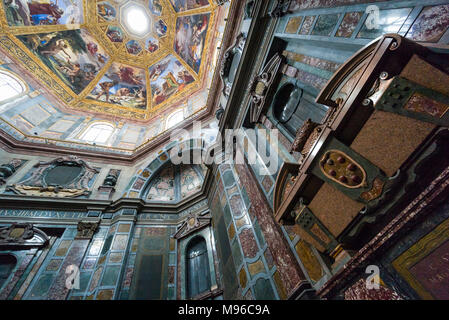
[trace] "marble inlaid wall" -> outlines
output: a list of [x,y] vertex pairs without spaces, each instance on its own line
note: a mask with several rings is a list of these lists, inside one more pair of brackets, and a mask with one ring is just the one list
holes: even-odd
[[170,246],[170,236],[174,233],[175,229],[165,226],[142,226],[139,230],[139,236],[135,238],[137,249],[132,279],[129,291],[129,298],[140,300],[160,300],[173,299],[175,294],[175,286],[168,271],[176,267],[176,252]]
[[282,299],[286,297],[284,288],[278,284],[277,268],[273,262],[273,254],[268,247],[257,217],[251,214],[251,204],[247,192],[238,181],[235,170],[229,165],[220,165],[216,178],[217,190],[212,198],[211,209],[218,248],[225,299],[237,299],[241,297],[245,299]]
[[[338,1],[321,0],[319,1],[292,1],[290,13],[281,18],[276,28],[275,36],[287,42],[287,51],[301,54],[307,56],[307,60],[297,58],[293,56],[288,57],[289,64],[294,64],[299,70],[299,78],[304,88],[316,95],[325,85],[335,71],[332,64],[339,65],[345,61],[359,49],[374,39],[387,33],[395,33],[416,41],[435,43],[446,46],[449,42],[449,5],[448,1],[426,1],[424,7],[422,1],[367,1],[363,0],[353,1],[342,0]],[[372,16],[366,13],[367,7],[374,4],[379,10],[379,19],[374,26]],[[324,63],[315,63],[320,60],[329,61],[331,65]]]

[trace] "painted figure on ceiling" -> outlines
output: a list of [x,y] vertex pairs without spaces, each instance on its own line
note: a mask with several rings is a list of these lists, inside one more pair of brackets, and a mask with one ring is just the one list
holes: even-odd
[[81,93],[84,89],[96,75],[108,58],[106,54],[93,37],[84,29],[53,32],[45,34],[37,34],[18,36],[21,41],[40,58],[43,63],[49,68],[68,86],[77,94]]
[[114,80],[115,81],[111,81],[100,83],[99,85],[101,88],[101,90],[99,94],[97,95],[96,99],[99,100],[101,96],[106,95],[106,101],[109,102],[110,92],[111,88],[117,85],[118,83],[118,81]]
[[202,55],[207,32],[210,14],[199,14],[201,15],[187,16],[178,18],[176,25],[176,29],[174,45],[175,51],[182,57],[185,62],[198,73],[199,72],[202,60]]
[[10,25],[18,25],[22,24],[27,26],[31,25],[30,12],[27,1],[25,0],[4,0],[5,8],[7,19]]
[[150,39],[148,42],[147,50],[151,53],[155,52],[159,48],[157,42]]
[[120,105],[126,107],[142,109],[146,109],[146,93],[145,70],[117,63],[113,63],[109,70],[106,73],[88,96],[89,99]]
[[82,20],[82,5],[79,0],[3,0],[7,21],[10,26],[50,25],[63,24],[79,24]]

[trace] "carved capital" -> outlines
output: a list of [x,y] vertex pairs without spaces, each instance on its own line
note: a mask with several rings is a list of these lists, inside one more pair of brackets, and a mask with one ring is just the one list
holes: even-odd
[[77,234],[75,238],[75,239],[82,240],[90,240],[98,229],[99,225],[100,225],[100,221],[96,222],[85,222],[81,221],[78,223],[77,230]]

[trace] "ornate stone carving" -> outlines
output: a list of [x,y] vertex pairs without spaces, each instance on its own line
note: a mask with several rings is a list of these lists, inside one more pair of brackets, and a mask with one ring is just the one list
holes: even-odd
[[320,161],[320,169],[325,176],[337,183],[345,187],[353,189],[363,187],[366,183],[367,176],[365,171],[362,166],[345,153],[339,150],[328,150],[322,157]]
[[277,0],[275,5],[270,13],[270,16],[273,18],[279,18],[283,16],[289,12],[289,8],[291,4],[292,0]]
[[32,224],[26,223],[13,223],[10,227],[0,228],[0,246],[25,246],[29,247],[44,246],[46,245],[49,239],[47,235],[41,230],[36,228]]
[[318,126],[318,123],[313,122],[311,119],[307,119],[306,122],[304,122],[303,126],[299,128],[296,134],[296,138],[292,144],[290,151],[290,153],[297,152],[301,152],[305,145],[309,137],[312,133],[314,129]]
[[192,233],[208,225],[210,225],[212,219],[209,213],[202,214],[196,213],[190,213],[184,220],[184,221],[178,229],[174,236],[175,239],[179,239],[183,238]]
[[[34,170],[31,174],[26,176],[23,180],[16,185],[8,186],[7,190],[23,195],[36,196],[59,197],[76,197],[90,194],[89,187],[89,183],[98,171],[90,166],[84,161],[75,156],[68,156],[66,157],[61,157],[49,162],[40,162],[34,166]],[[46,179],[46,177],[49,171],[59,166],[71,166],[80,168],[80,174],[65,185],[49,185]]]
[[275,54],[271,59],[265,67],[260,75],[256,76],[252,81],[249,86],[251,97],[252,99],[250,108],[250,120],[253,124],[258,122],[266,103],[271,93],[272,86],[279,72],[281,67],[286,58],[279,54]]
[[17,170],[20,166],[21,167],[26,160],[18,159],[14,159],[9,162],[9,163],[1,165],[0,168],[0,186],[6,183],[6,179],[13,175]]
[[[220,75],[224,85],[223,92],[225,96],[228,96],[231,92],[233,81],[229,79],[231,72],[232,67],[234,60],[237,56],[241,56],[246,42],[246,37],[244,33],[240,33],[236,38],[235,42],[226,51],[224,55],[222,60],[221,65]],[[239,64],[235,64],[236,68]]]
[[111,169],[105,179],[103,183],[104,186],[108,186],[113,187],[116,185],[118,178],[121,172],[120,170],[115,169]]
[[86,222],[80,221],[77,227],[77,231],[78,231],[76,236],[75,239],[86,239],[90,240],[98,229],[99,225],[100,225],[100,221],[96,222]]

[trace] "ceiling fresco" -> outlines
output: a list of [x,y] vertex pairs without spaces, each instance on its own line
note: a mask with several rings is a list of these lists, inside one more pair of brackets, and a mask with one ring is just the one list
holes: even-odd
[[0,0],[0,46],[4,49],[63,102],[66,108],[97,115],[101,114],[141,121],[148,121],[164,110],[174,109],[188,99],[195,99],[196,95],[201,96],[198,103],[205,103],[204,92],[210,84],[210,66],[223,32],[226,15],[216,13],[220,10],[213,0],[114,0],[103,1],[83,0]]

